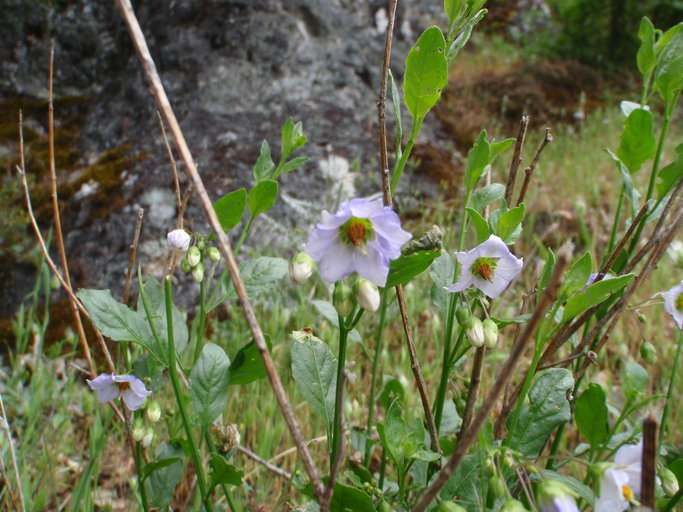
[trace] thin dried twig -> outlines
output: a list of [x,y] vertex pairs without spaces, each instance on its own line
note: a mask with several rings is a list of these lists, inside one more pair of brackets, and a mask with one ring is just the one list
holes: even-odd
[[[157,114],[163,138],[171,166],[174,180],[174,187],[176,195],[177,205],[178,212],[180,211],[182,204],[179,179],[176,162],[168,139],[161,114],[157,110]],[[179,228],[183,228],[180,224]]]
[[2,477],[5,487],[8,493],[13,506],[14,510],[18,511],[22,510],[16,498],[12,489],[2,457],[0,457],[0,473]]
[[474,443],[490,412],[512,376],[519,360],[526,349],[527,343],[531,340],[549,305],[555,300],[568,259],[568,255],[561,253],[549,283],[536,306],[534,312],[517,344],[513,347],[506,362],[493,386],[473,420],[471,426],[464,432],[451,457],[421,498],[413,508],[411,512],[422,512],[426,509],[453,473],[469,449]]
[[[262,465],[272,472],[288,480],[292,478],[292,474],[262,458],[247,448],[243,446],[239,445],[236,449],[249,458]],[[245,476],[246,479],[249,475],[249,474]]]
[[[390,176],[388,165],[386,134],[386,116],[385,111],[387,91],[387,86],[392,42],[393,30],[397,0],[392,0],[389,7],[388,20],[385,42],[385,47],[379,97],[377,102],[379,131],[379,147],[382,183],[383,201],[386,206],[392,206],[392,200],[390,186]],[[420,367],[412,337],[412,333],[408,322],[408,318],[402,286],[396,286],[397,300],[411,360],[411,366],[416,382],[424,411],[426,423],[430,434],[432,451],[441,453],[436,426],[429,402],[428,394],[425,381]]]
[[650,414],[643,422],[643,438],[641,480],[641,503],[643,507],[649,507],[650,510],[655,510],[656,463],[657,459],[657,432],[658,424],[656,419]]
[[518,168],[522,160],[521,155],[530,119],[529,115],[523,115],[521,119],[512,160],[511,163],[506,186],[504,197],[507,205],[510,206],[515,185]]
[[136,253],[140,235],[144,213],[144,209],[140,208],[138,211],[137,220],[133,240],[130,246],[130,251],[129,262],[123,296],[123,300],[124,304],[128,304],[129,301],[132,283],[132,277],[134,269],[134,265],[136,257]]
[[207,192],[164,89],[144,36],[129,0],[116,0],[117,4],[125,21],[145,75],[150,85],[150,91],[158,109],[173,138],[184,165],[184,169],[191,181],[210,225],[216,235],[218,247],[224,257],[248,324],[279,406],[292,435],[306,472],[311,480],[316,498],[321,499],[325,491],[319,472],[306,445],[299,425],[283,387],[269,351],[262,331],[250,302],[229,241],[218,220],[211,200]]
[[8,421],[1,392],[0,394],[0,411],[2,415],[2,428],[4,431],[7,438],[12,466],[14,473],[20,506],[20,511],[25,511],[26,507],[23,493],[22,484],[19,471],[10,425]]
[[472,418],[476,402],[481,381],[481,377],[485,352],[486,347],[482,346],[477,348],[475,352],[467,400],[465,409],[462,420],[460,431],[457,435],[459,440],[468,428]]
[[553,137],[551,133],[550,128],[546,128],[546,134],[537,151],[530,165],[525,170],[525,176],[516,204],[519,205],[524,200],[532,174],[536,167],[543,151],[548,144],[553,141]]

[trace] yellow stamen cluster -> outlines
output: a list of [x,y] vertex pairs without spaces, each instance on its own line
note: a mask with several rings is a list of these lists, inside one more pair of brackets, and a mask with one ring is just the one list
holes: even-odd
[[632,489],[626,484],[625,483],[622,487],[622,492],[625,499],[629,502],[633,502],[634,498],[634,494]]

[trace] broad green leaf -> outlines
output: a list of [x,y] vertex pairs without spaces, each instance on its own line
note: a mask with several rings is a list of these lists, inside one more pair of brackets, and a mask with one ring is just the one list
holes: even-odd
[[275,165],[272,159],[270,147],[266,139],[261,144],[260,154],[253,168],[253,175],[257,184],[265,180],[270,180],[273,176],[275,169]]
[[683,458],[679,458],[669,465],[668,469],[673,472],[677,479],[681,488],[683,488]]
[[[319,300],[311,301],[320,314],[321,314],[329,321],[331,325],[337,329],[339,328],[338,319],[338,314],[333,304],[327,301]],[[362,340],[358,331],[354,328],[347,334],[350,341],[361,343]]]
[[277,198],[278,190],[277,182],[270,180],[265,180],[257,184],[249,191],[248,198],[248,205],[252,219],[263,213],[267,212],[274,205]]
[[404,79],[404,101],[415,123],[420,124],[426,115],[438,101],[442,91],[446,86],[448,77],[445,53],[446,42],[440,28],[436,27],[430,27],[422,34],[411,50],[406,60],[406,67]]
[[359,489],[337,482],[335,484],[331,507],[331,512],[375,512],[375,508],[371,496]]
[[655,137],[653,130],[653,120],[652,113],[648,110],[641,108],[637,108],[632,111],[625,122],[624,127],[620,140],[620,144],[617,150],[617,155],[628,169],[630,173],[634,173],[641,169],[642,164],[654,156],[656,144]]
[[183,458],[179,456],[176,456],[163,459],[159,459],[144,465],[140,473],[141,480],[146,480],[149,475],[156,471],[171,465],[177,462],[182,462]]
[[495,201],[502,198],[505,192],[505,185],[497,183],[493,183],[476,191],[472,196],[470,202],[471,208],[475,210],[480,211],[486,206]]
[[147,489],[150,506],[162,509],[169,505],[173,497],[175,489],[182,477],[183,473],[183,452],[181,448],[163,443],[157,445],[157,455],[155,461],[162,461],[174,458],[179,459],[168,466],[163,466],[158,468],[154,471],[145,479],[144,484],[147,485]]
[[223,456],[216,453],[212,453],[209,463],[211,468],[210,476],[211,480],[211,487],[222,484],[237,486],[241,485],[244,475],[243,471],[233,465],[228,463]]
[[212,343],[207,343],[202,349],[201,355],[192,369],[190,376],[190,400],[195,413],[194,420],[205,430],[220,415],[226,406],[227,398],[227,390],[230,378],[230,361],[222,348]]
[[498,142],[494,142],[490,144],[490,152],[489,163],[493,163],[497,157],[507,150],[516,140],[516,138],[509,138]]
[[525,210],[525,206],[523,203],[518,206],[507,211],[500,216],[497,223],[497,235],[507,244],[512,244],[518,239],[521,233],[521,224],[524,218]]
[[240,222],[243,213],[246,206],[247,193],[245,188],[241,188],[229,193],[214,203],[214,208],[222,228],[225,230],[230,230]]
[[[287,160],[292,153],[297,149],[305,145],[307,138],[303,134],[302,122],[294,123],[292,119],[289,117],[282,127],[281,135],[282,145],[281,151],[282,155],[281,161]],[[288,171],[281,170],[280,174]]]
[[385,287],[389,288],[405,284],[413,279],[429,268],[432,263],[442,252],[437,249],[431,250],[421,250],[406,256],[402,255],[398,258],[391,261],[389,273]]
[[[258,349],[253,340],[237,352],[230,366],[229,373],[230,374],[229,385],[240,385],[247,384],[260,379],[266,376],[266,372]],[[268,336],[264,337],[270,349],[270,341]]]
[[440,459],[440,454],[429,450],[423,449],[419,449],[411,455],[411,458],[417,460],[425,462],[432,462]]
[[[246,261],[240,265],[240,272],[249,296],[253,298],[261,294],[271,291],[276,287],[276,283],[285,276],[288,270],[288,262],[282,258],[268,257],[258,257]],[[232,282],[226,277],[226,285],[229,291],[224,298],[236,298],[236,293],[232,287]]]
[[583,291],[575,295],[568,300],[565,306],[562,319],[562,322],[572,319],[581,313],[603,302],[614,293],[619,291],[629,284],[633,278],[634,274],[625,275],[606,280],[604,279],[590,285]]
[[466,0],[444,0],[444,11],[449,21],[449,25],[453,25],[458,19],[463,10],[463,6],[466,2]]
[[675,147],[676,156],[676,160],[672,162],[658,172],[658,182],[656,186],[658,195],[660,200],[668,194],[678,183],[683,177],[683,143],[682,143]]
[[453,283],[454,266],[452,257],[446,250],[439,257],[434,260],[431,267],[430,274],[433,284],[430,291],[432,302],[443,314],[447,314],[450,293],[443,288],[449,286]]
[[627,401],[630,402],[634,401],[639,398],[642,394],[646,392],[649,382],[649,378],[647,370],[637,363],[633,361],[627,361],[622,367],[621,373],[622,391]]
[[567,395],[573,389],[574,381],[571,372],[565,369],[557,368],[552,368],[540,374],[529,393],[529,403],[524,405],[514,431],[508,434],[510,448],[519,451],[527,457],[536,457],[553,431],[561,425],[569,421],[571,413]]
[[310,158],[306,157],[297,157],[284,163],[277,173],[276,178],[288,172],[294,171],[310,161]]
[[404,397],[405,391],[403,386],[398,378],[385,375],[381,378],[383,379],[382,386],[378,398],[379,402],[385,410],[388,410],[391,405],[395,400],[402,401]]
[[481,476],[481,463],[484,459],[484,455],[480,453],[473,453],[465,456],[442,489],[439,495],[442,499],[449,500],[454,499],[469,512],[478,512],[486,510],[485,502],[486,496],[482,495]]
[[564,281],[558,294],[558,300],[561,302],[574,293],[582,289],[588,282],[592,269],[592,260],[590,252],[587,252],[573,263],[565,275]]
[[467,190],[472,191],[476,186],[479,180],[490,160],[490,143],[486,140],[487,134],[486,130],[482,130],[472,148],[468,153],[465,174],[465,182]]
[[654,79],[654,83],[655,87],[665,100],[667,102],[671,101],[675,92],[680,91],[683,87],[683,23],[679,23],[671,28],[661,37],[656,46],[656,52],[658,55]]
[[580,433],[589,443],[594,449],[607,440],[609,434],[608,413],[606,402],[605,392],[600,385],[591,383],[587,388],[579,397],[576,402],[575,409],[575,420]]
[[571,476],[564,475],[551,470],[541,469],[541,476],[545,479],[555,480],[561,483],[571,490],[575,492],[577,496],[586,501],[591,506],[593,506],[594,500],[594,495],[592,490],[587,486],[575,478]]
[[441,424],[439,430],[439,437],[443,439],[455,434],[462,423],[462,419],[459,415],[453,401],[447,399],[444,403],[444,405]]
[[328,435],[332,432],[334,417],[336,385],[337,380],[336,371],[337,361],[328,347],[323,341],[316,337],[303,331],[297,331],[290,342],[291,360],[292,373],[298,390],[314,411],[320,415],[325,422]]
[[467,207],[466,210],[470,217],[471,222],[474,227],[477,234],[477,242],[478,244],[483,242],[489,238],[491,234],[491,231],[488,222],[475,210],[473,208]]
[[644,75],[652,71],[656,63],[655,50],[655,29],[652,23],[647,17],[642,17],[638,33],[641,43],[637,53],[637,65],[641,74]]
[[387,411],[385,417],[384,423],[378,423],[377,427],[381,442],[390,457],[399,468],[405,468],[408,461],[422,446],[424,439],[424,430],[420,423],[419,430],[411,429],[403,417],[401,408],[397,400],[394,400]]

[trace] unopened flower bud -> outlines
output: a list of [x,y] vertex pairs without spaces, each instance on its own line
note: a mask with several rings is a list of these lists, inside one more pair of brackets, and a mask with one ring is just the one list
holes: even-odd
[[456,310],[456,317],[459,325],[465,325],[468,319],[471,315],[471,314],[468,307],[467,306],[461,305]]
[[662,486],[663,489],[668,496],[672,496],[679,492],[679,483],[675,474],[667,468],[663,467],[659,471],[659,476],[661,480]]
[[134,440],[139,442],[143,439],[146,433],[146,426],[143,419],[139,417],[134,420],[132,431],[132,435]]
[[212,246],[207,249],[207,254],[209,258],[211,261],[216,262],[220,261],[221,257],[220,251],[216,247]]
[[154,423],[158,422],[161,416],[161,410],[159,405],[156,400],[149,400],[146,408],[146,412],[147,418],[150,422]]
[[333,303],[336,310],[340,316],[345,317],[349,315],[353,309],[352,292],[351,287],[339,281],[335,284],[335,288],[333,294]]
[[480,347],[484,344],[485,340],[483,324],[481,320],[477,317],[471,316],[464,325],[466,331],[466,335],[473,347]]
[[639,313],[638,312],[637,317],[640,323],[645,324],[647,323],[647,319],[645,315],[641,313]]
[[177,229],[172,231],[167,234],[167,241],[169,250],[173,252],[184,253],[188,250],[191,240],[190,236],[185,230],[181,229]]
[[529,512],[522,503],[517,500],[510,498],[505,502],[499,512]]
[[194,281],[198,283],[202,282],[202,281],[204,277],[204,266],[201,262],[195,266],[192,270],[192,276]]
[[515,461],[513,457],[509,454],[506,454],[503,459],[503,463],[506,468],[511,469],[515,467]]
[[300,252],[295,255],[290,264],[289,269],[289,275],[291,280],[296,284],[303,284],[309,279],[312,274],[314,266],[314,262],[308,254],[304,252]]
[[201,261],[201,254],[200,250],[196,245],[188,250],[187,256],[187,260],[189,264],[192,268],[196,267]]
[[204,250],[206,246],[206,240],[202,237],[200,236],[197,242],[197,246],[199,250]]
[[441,501],[437,508],[437,512],[466,512],[465,508],[453,501]]
[[380,304],[380,295],[377,286],[367,280],[362,278],[358,278],[355,283],[354,286],[355,295],[357,303],[364,309],[369,312],[376,312]]
[[142,446],[146,448],[148,448],[152,443],[154,439],[155,435],[154,430],[150,427],[149,426],[146,430],[145,434],[141,441]]
[[488,318],[482,322],[483,326],[484,336],[484,343],[487,348],[491,349],[495,348],[497,344],[499,331],[497,325],[494,321]]
[[192,268],[186,257],[182,257],[180,264],[181,270],[183,273],[187,273],[191,271]]
[[557,481],[551,480],[545,480],[539,485],[538,500],[541,512],[579,512],[575,502],[573,492],[564,485]]
[[499,475],[495,474],[489,480],[489,491],[492,495],[496,499],[504,497],[506,495],[506,491],[504,483]]
[[640,347],[640,354],[643,360],[649,364],[653,365],[657,363],[657,353],[656,349],[653,344],[645,340]]

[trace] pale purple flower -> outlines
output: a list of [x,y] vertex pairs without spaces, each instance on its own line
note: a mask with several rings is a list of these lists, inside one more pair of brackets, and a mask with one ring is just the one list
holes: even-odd
[[169,249],[173,252],[183,253],[187,252],[191,241],[191,237],[185,230],[181,229],[177,229],[172,231],[167,234],[167,241]]
[[606,470],[603,475],[598,498],[595,503],[595,512],[621,512],[627,510],[635,495],[640,493],[640,487],[642,463],[642,442],[635,445],[624,445],[615,453],[614,466]]
[[666,312],[672,316],[678,328],[683,330],[683,279],[680,283],[669,290],[660,294],[664,297],[664,305]]
[[310,234],[304,249],[318,264],[319,273],[326,282],[333,283],[355,271],[362,277],[379,286],[385,285],[389,271],[390,261],[399,257],[401,248],[412,236],[401,228],[398,216],[390,207],[384,206],[379,199],[371,201],[365,198],[355,198],[341,204],[339,209],[334,215],[323,211],[323,219]]
[[509,250],[506,244],[497,235],[491,235],[487,240],[468,252],[456,252],[455,255],[461,266],[460,276],[457,282],[446,289],[450,292],[459,292],[463,291],[471,286],[475,286],[491,298],[495,298],[501,294],[512,280],[520,273],[523,265],[523,260],[514,256]]
[[102,374],[92,380],[86,379],[91,389],[97,391],[98,400],[103,403],[113,400],[121,395],[124,402],[129,409],[133,411],[139,409],[142,405],[145,398],[149,396],[152,392],[147,390],[143,382],[135,376],[129,375],[117,375],[113,374]]
[[580,512],[575,502],[574,493],[563,484],[555,480],[544,480],[539,487],[538,492],[538,501],[541,512]]

